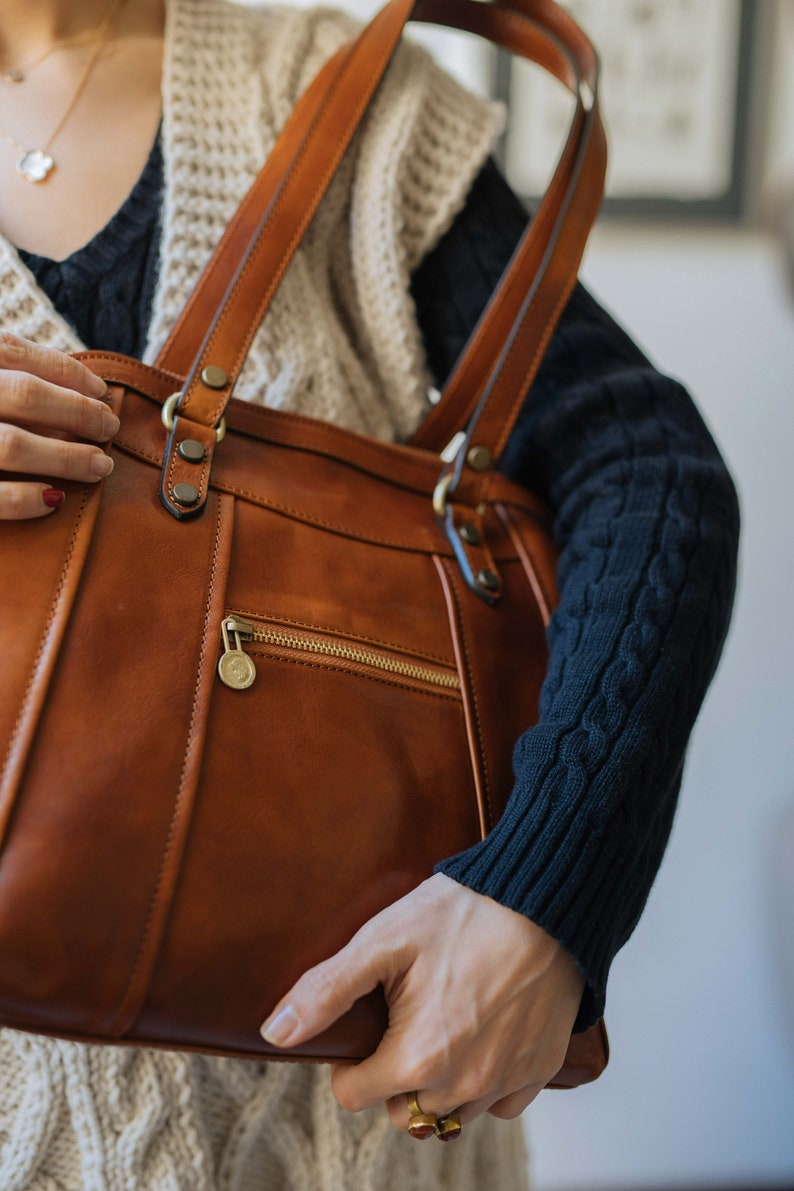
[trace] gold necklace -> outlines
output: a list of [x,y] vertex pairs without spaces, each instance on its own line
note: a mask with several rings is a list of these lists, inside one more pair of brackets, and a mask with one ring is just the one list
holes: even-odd
[[101,38],[104,21],[97,29],[82,33],[55,43],[32,60],[21,66],[10,66],[4,69],[0,68],[0,80],[10,84],[19,84],[25,81],[29,73],[55,51],[78,46],[90,44],[96,39]]
[[5,129],[0,126],[0,137],[19,153],[16,163],[17,172],[29,182],[36,183],[44,181],[56,165],[49,150],[72,113],[87,84],[103,48],[112,24],[118,4],[106,8],[105,16],[96,34],[97,44],[89,59],[75,91],[64,113],[42,148],[27,148]]

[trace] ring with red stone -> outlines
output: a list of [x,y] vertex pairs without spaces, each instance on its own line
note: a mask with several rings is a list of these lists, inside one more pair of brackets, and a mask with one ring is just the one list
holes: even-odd
[[419,1104],[417,1092],[407,1093],[408,1106],[410,1115],[408,1127],[408,1133],[417,1140],[424,1140],[436,1134],[438,1122],[435,1115],[424,1113]]
[[436,1137],[441,1141],[447,1142],[457,1139],[460,1135],[462,1131],[462,1123],[460,1119],[457,1115],[450,1115],[437,1121],[436,1130]]

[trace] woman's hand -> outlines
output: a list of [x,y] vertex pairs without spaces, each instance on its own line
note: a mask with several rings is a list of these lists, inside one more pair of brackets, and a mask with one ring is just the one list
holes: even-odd
[[[119,421],[102,399],[108,387],[83,364],[64,353],[0,332],[0,472],[23,473],[86,482],[96,482],[111,472],[114,463],[95,443],[106,442],[117,432]],[[0,520],[36,518],[52,512],[64,499],[63,491],[40,481],[0,480]]]
[[422,1111],[443,1117],[457,1110],[464,1124],[486,1111],[503,1118],[517,1117],[562,1067],[585,982],[571,957],[542,929],[521,915],[441,875],[436,875],[368,922],[338,954],[307,972],[278,1005],[262,1029],[267,1040],[276,1045],[297,1045],[328,1027],[360,997],[382,983],[389,1008],[389,1027],[375,1054],[356,1066],[336,1064],[332,1077],[333,1092],[342,1107],[354,1112],[385,1102],[394,1125],[406,1131],[409,1117],[405,1093],[417,1090]]

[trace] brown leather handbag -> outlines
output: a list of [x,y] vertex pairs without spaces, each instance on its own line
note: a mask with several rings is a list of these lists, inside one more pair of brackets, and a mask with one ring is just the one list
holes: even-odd
[[[597,109],[597,57],[570,17],[547,0],[392,0],[362,34],[326,65],[296,108],[281,139],[225,235],[154,367],[98,351],[82,356],[108,383],[122,426],[112,447],[116,470],[104,485],[67,485],[71,497],[57,515],[33,524],[7,523],[0,536],[3,767],[0,783],[0,1023],[42,1034],[252,1057],[285,1057],[260,1039],[259,1024],[299,974],[341,947],[368,918],[425,879],[439,859],[472,845],[499,819],[511,787],[513,742],[534,722],[546,663],[545,627],[554,603],[555,560],[546,511],[535,497],[494,469],[573,282],[602,189],[606,145]],[[387,445],[308,418],[249,405],[230,397],[251,340],[410,17],[470,30],[542,64],[571,89],[577,101],[572,127],[550,188],[441,399],[411,445]],[[375,1049],[386,1023],[384,998],[372,994],[322,1036],[288,1053],[288,1058],[363,1058]],[[592,1080],[607,1062],[601,1025],[573,1038],[559,1086]]]

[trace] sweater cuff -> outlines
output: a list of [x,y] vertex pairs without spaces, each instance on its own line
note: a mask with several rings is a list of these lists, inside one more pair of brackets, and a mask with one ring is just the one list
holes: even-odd
[[644,833],[629,844],[602,800],[605,792],[615,785],[615,774],[628,767],[625,741],[617,743],[612,765],[589,781],[586,800],[576,780],[563,788],[548,763],[558,750],[554,732],[540,724],[523,736],[516,747],[516,786],[502,818],[485,839],[465,851],[440,862],[435,870],[527,917],[556,939],[574,960],[585,978],[586,987],[573,1032],[585,1031],[603,1015],[609,971],[613,959],[636,925],[659,865],[670,828],[680,786],[682,766],[672,758],[666,774],[653,753],[633,773],[639,791],[654,786],[657,811]]
[[[487,840],[466,851],[439,863],[434,870],[481,894],[490,898],[530,919],[558,941],[574,960],[585,979],[585,986],[573,1032],[583,1032],[597,1022],[604,1013],[609,962],[595,962],[591,968],[584,957],[588,950],[582,938],[567,936],[563,923],[537,905],[533,897],[519,897],[520,892],[508,878],[507,873],[516,863],[510,840],[489,836]],[[500,878],[494,881],[494,873]]]
[[[487,840],[436,865],[434,872],[441,873],[463,885],[529,918],[559,942],[574,960],[585,979],[585,985],[573,1032],[583,1032],[593,1025],[603,1016],[609,963],[595,965],[593,969],[587,968],[576,940],[567,939],[562,925],[533,904],[533,898],[519,898],[518,892],[504,876],[505,868],[509,869],[516,862],[508,839],[499,839],[489,836]],[[501,879],[494,881],[494,872],[498,873]]]

